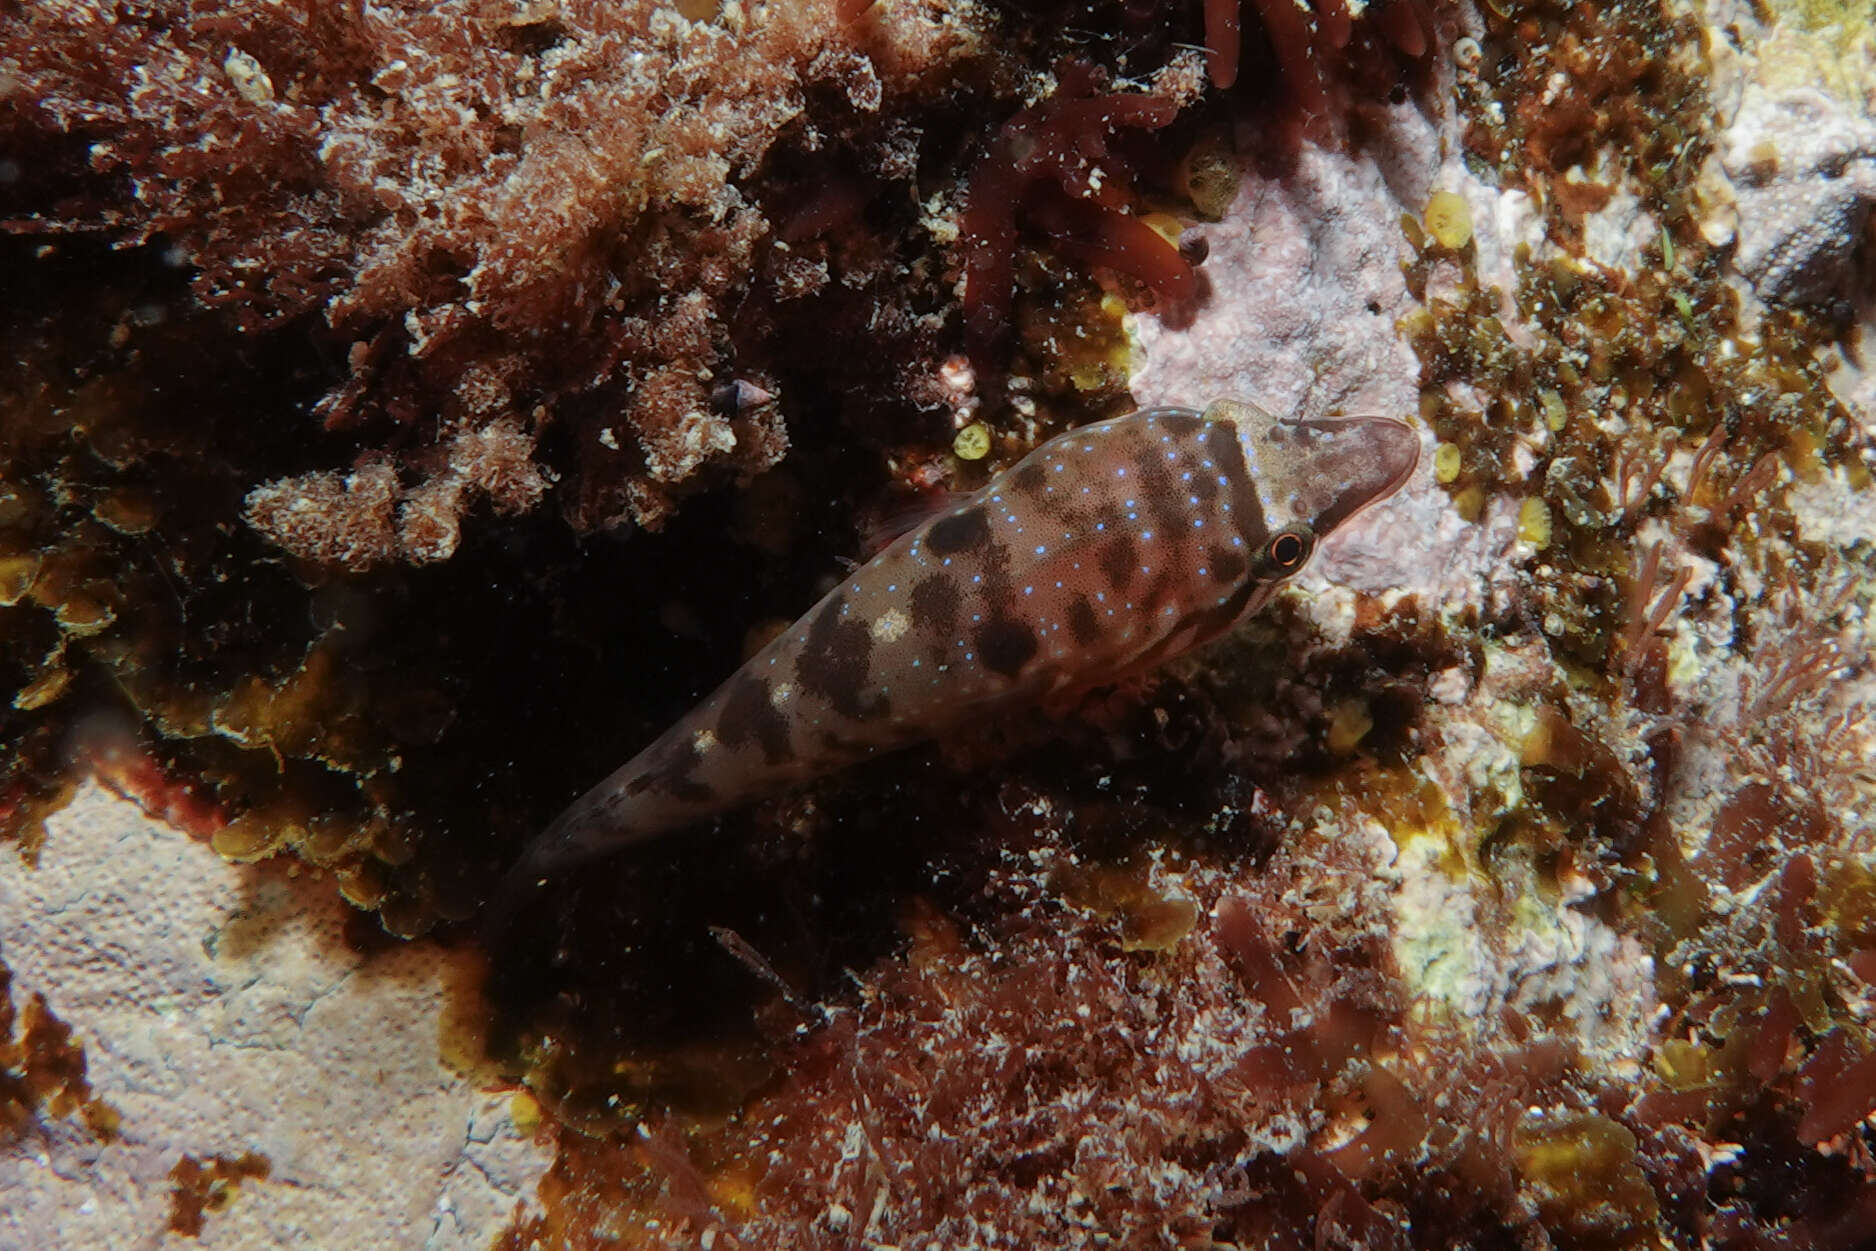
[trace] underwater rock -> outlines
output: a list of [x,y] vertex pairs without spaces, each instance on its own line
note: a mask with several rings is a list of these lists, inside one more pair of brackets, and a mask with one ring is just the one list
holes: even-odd
[[1721,162],[1734,183],[1738,218],[1737,267],[1765,299],[1804,304],[1823,304],[1845,296],[1855,275],[1854,256],[1864,244],[1871,206],[1876,203],[1876,119],[1858,115],[1826,91],[1799,86],[1776,91],[1754,85],[1720,143]]
[[1369,146],[1357,154],[1305,142],[1291,168],[1275,178],[1244,168],[1236,197],[1222,221],[1190,226],[1184,238],[1203,243],[1208,296],[1191,322],[1169,326],[1149,313],[1134,318],[1133,331],[1141,362],[1130,384],[1142,405],[1184,403],[1193,395],[1243,395],[1274,413],[1318,415],[1334,411],[1405,415],[1417,410],[1414,360],[1390,329],[1405,309],[1408,294],[1400,272],[1399,215],[1423,206],[1437,163],[1437,133],[1415,106],[1404,104],[1380,111]]
[[[22,1211],[237,1244],[336,1227],[334,1188],[396,1245],[1373,1247],[1857,1246],[1876,1225],[1876,497],[1869,417],[1832,393],[1832,366],[1869,326],[1831,287],[1866,246],[1832,224],[1815,242],[1730,159],[1822,91],[1855,126],[1853,5],[1447,4],[1438,36],[1377,91],[1303,66],[1351,11],[1335,0],[1245,40],[1235,94],[1200,92],[1197,7],[843,3],[846,26],[789,29],[819,50],[804,64],[757,58],[779,95],[739,113],[737,32],[774,38],[818,7],[634,8],[684,79],[668,213],[633,204],[631,136],[607,135],[590,163],[572,136],[595,115],[505,136],[439,62],[372,63],[401,155],[434,156],[468,186],[423,182],[422,164],[385,166],[391,220],[423,217],[414,243],[374,231],[384,336],[332,357],[337,375],[291,372],[306,404],[328,400],[338,459],[292,441],[228,496],[227,532],[159,487],[196,445],[135,439],[148,373],[51,360],[3,411],[37,457],[0,495],[9,657],[36,783],[68,727],[41,712],[129,687],[172,736],[111,777],[235,865],[92,791],[43,844],[0,865],[0,940],[15,992],[72,1029],[58,1063],[83,1089],[0,1145]],[[494,944],[486,1003],[459,945],[499,855],[601,759],[677,716],[857,553],[856,518],[969,487],[1052,432],[1120,403],[1193,403],[1237,393],[1280,412],[1345,410],[1417,419],[1431,454],[1407,489],[1327,548],[1317,569],[1206,655],[1128,680],[1057,719],[1012,719],[886,759],[581,874]],[[1191,320],[1147,311],[1128,271],[1049,241],[1066,219],[1028,221],[1008,256],[1009,395],[966,368],[959,213],[970,170],[1059,81],[1043,58],[1070,53],[1133,85],[1177,75],[1184,111],[1150,128],[1102,128],[1124,158],[1075,164],[1090,193],[1130,172],[1126,209],[1191,274]],[[434,25],[393,8],[369,20],[420,54],[454,30],[491,31],[502,70],[597,99],[622,73],[581,10],[446,7]],[[290,122],[325,69],[281,62],[246,8],[177,83]],[[647,246],[643,289],[585,293],[601,344],[529,316],[609,229]],[[190,563],[150,564],[188,517],[187,557],[270,581],[264,615],[234,593],[177,594],[172,626],[144,625],[143,590]],[[146,350],[146,318],[116,310],[71,337]],[[1857,147],[1792,168],[1799,184],[1840,197]],[[568,504],[579,529],[625,519],[668,527],[576,544],[541,504]],[[790,457],[748,490],[669,507],[699,484]],[[279,546],[320,569],[256,559],[246,514]],[[112,1109],[118,1141],[70,1115],[81,1097]],[[184,239],[212,285],[220,236]],[[162,663],[171,639],[202,640],[189,668]],[[1849,48],[1806,88],[1789,72]],[[523,232],[504,245],[459,210]],[[144,168],[140,152],[107,153],[112,171]]]
[[[469,1055],[452,1015],[476,975],[474,957],[427,944],[349,947],[341,937],[349,911],[319,880],[278,867],[260,872],[224,863],[205,844],[141,816],[133,806],[90,785],[52,822],[40,868],[0,857],[0,955],[12,972],[14,994],[41,992],[86,1046],[89,1082],[120,1116],[117,1138],[102,1144],[77,1122],[42,1118],[0,1139],[0,1246],[33,1246],[54,1229],[73,1246],[154,1245],[176,1216],[201,1226],[196,1240],[205,1247],[307,1244],[392,1248],[476,1245],[526,1197],[547,1162],[516,1123],[511,1096],[482,1093],[481,1080],[447,1068],[438,1054]],[[244,1161],[238,1195],[214,1177],[215,1160]]]
[[1859,256],[1867,253],[1866,225],[1876,192],[1876,73],[1869,65],[1870,15],[1863,5],[1803,5],[1780,0],[1757,9],[1734,0],[1709,0],[1705,17],[1712,38],[1714,97],[1718,123],[1703,185],[1703,232],[1718,245],[1738,241],[1732,263],[1764,299],[1823,307],[1842,314],[1845,300],[1855,300]]

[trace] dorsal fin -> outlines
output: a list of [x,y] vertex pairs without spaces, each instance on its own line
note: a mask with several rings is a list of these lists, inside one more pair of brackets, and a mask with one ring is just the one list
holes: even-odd
[[869,515],[860,526],[859,538],[865,555],[870,558],[886,548],[899,538],[958,506],[971,493],[934,488],[887,501]]

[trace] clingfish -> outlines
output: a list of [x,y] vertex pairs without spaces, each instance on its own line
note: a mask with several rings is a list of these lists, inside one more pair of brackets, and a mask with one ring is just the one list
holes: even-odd
[[1204,409],[1151,408],[1076,429],[1042,444],[996,480],[897,540],[851,574],[680,721],[572,805],[535,839],[511,875],[507,894],[550,873],[686,826],[868,756],[938,736],[1009,706],[1074,695],[1149,669],[1218,635],[1266,603],[1283,581],[1303,568],[1317,544],[1359,511],[1399,489],[1417,464],[1420,440],[1406,424],[1382,417],[1276,419],[1250,404],[1225,400]]

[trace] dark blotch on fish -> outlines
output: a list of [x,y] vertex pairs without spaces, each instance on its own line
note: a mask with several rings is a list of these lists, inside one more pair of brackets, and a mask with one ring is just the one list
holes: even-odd
[[1110,541],[1102,550],[1098,561],[1113,590],[1123,591],[1129,584],[1138,567],[1136,543],[1130,538],[1124,535]]
[[1165,430],[1176,438],[1183,439],[1193,438],[1204,428],[1205,422],[1199,414],[1187,411],[1165,413],[1157,418],[1158,424]]
[[1038,640],[1032,628],[1022,622],[1008,618],[997,618],[985,624],[977,633],[976,643],[980,660],[990,670],[1006,677],[1015,677],[1038,650]]
[[991,529],[985,507],[979,504],[933,523],[927,533],[925,545],[929,553],[940,557],[954,555],[980,547],[988,543],[991,536]]
[[960,592],[954,580],[945,574],[932,574],[922,579],[914,586],[909,602],[913,621],[917,628],[949,634],[954,631],[959,616]]
[[772,704],[770,684],[764,679],[745,675],[737,680],[730,690],[718,718],[717,733],[723,742],[735,748],[752,740],[759,741],[768,763],[779,763],[793,757],[787,718]]
[[1229,549],[1217,547],[1208,548],[1208,566],[1212,577],[1223,584],[1235,583],[1243,577],[1248,568],[1248,563],[1244,557]]
[[636,781],[640,788],[655,786],[686,802],[703,802],[713,797],[714,793],[709,786],[693,780],[692,775],[704,757],[693,740],[686,737],[669,741],[651,753],[646,774]]
[[857,620],[842,620],[847,601],[843,597],[829,601],[813,620],[796,667],[804,689],[825,699],[837,713],[855,720],[873,719],[889,711],[889,704],[883,693],[876,693],[871,701],[866,699],[873,641],[867,628]]

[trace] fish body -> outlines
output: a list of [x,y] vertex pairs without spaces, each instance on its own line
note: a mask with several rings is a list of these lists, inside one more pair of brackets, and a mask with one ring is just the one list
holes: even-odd
[[1096,687],[1145,670],[1219,635],[1262,606],[1326,536],[1360,510],[1400,488],[1418,461],[1419,439],[1405,423],[1376,417],[1279,420],[1248,404],[1222,400],[1205,409],[1153,408],[1082,427],[1048,441],[979,491],[896,541],[858,568],[674,726],[577,801],[532,843],[510,880],[523,882],[693,823],[870,755],[939,735],[1004,708]]

